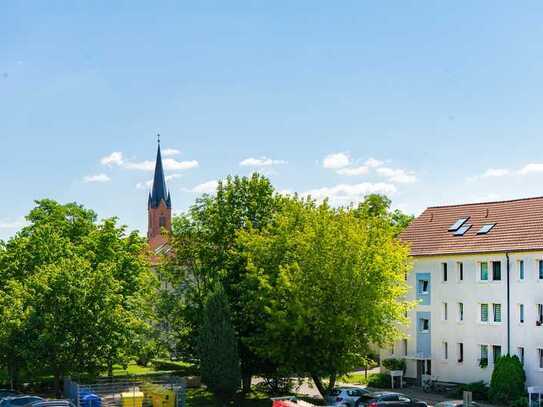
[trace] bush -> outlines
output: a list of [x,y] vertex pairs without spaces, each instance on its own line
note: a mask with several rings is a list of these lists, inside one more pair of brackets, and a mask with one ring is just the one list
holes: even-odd
[[389,374],[382,373],[379,373],[375,374],[371,374],[368,379],[368,387],[383,388],[390,388],[391,386],[391,378]]
[[264,376],[261,381],[256,386],[257,390],[265,393],[271,395],[280,395],[289,394],[293,392],[294,386],[294,380],[288,377],[274,376]]
[[450,397],[457,399],[463,399],[463,391],[468,391],[472,393],[473,400],[480,401],[485,401],[489,399],[488,395],[489,389],[487,385],[482,381],[477,381],[479,382],[475,382],[467,384],[462,384],[457,387],[455,391],[451,392]]
[[404,359],[398,359],[390,358],[382,361],[382,364],[387,370],[392,371],[397,371],[402,370],[405,374],[406,367],[406,363]]
[[512,402],[510,406],[513,407],[528,407],[529,401],[527,397],[522,397]]
[[491,400],[496,403],[504,404],[506,403],[510,405],[510,403],[519,399],[524,395],[525,389],[525,374],[521,363],[517,356],[506,355],[499,357],[495,364],[491,380],[489,394]]

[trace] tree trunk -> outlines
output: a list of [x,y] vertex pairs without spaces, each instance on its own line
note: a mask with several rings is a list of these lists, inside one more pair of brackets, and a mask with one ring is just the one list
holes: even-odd
[[319,392],[324,399],[326,396],[326,390],[323,385],[321,378],[319,376],[312,374],[311,375],[311,376]]
[[310,374],[319,392],[323,398],[326,398],[327,394],[335,387],[336,379],[336,374],[334,373],[335,374],[331,374],[329,378],[329,382],[327,387],[325,387],[322,381],[322,378],[314,374]]
[[55,369],[54,376],[54,384],[56,397],[59,399],[62,397],[61,388],[61,379],[60,381],[61,376],[59,372],[56,370]]
[[252,376],[250,373],[243,373],[242,376],[242,390],[243,394],[247,394],[250,393],[251,390]]
[[108,377],[111,378],[113,377],[113,364],[111,359],[109,359],[108,362]]
[[336,373],[332,374],[331,373],[328,386],[327,393],[331,391],[335,387],[336,379]]

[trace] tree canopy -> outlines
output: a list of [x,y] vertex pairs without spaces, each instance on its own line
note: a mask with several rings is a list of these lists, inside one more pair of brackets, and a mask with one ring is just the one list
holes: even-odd
[[156,285],[154,276],[150,270],[146,254],[146,241],[135,233],[126,234],[125,227],[119,226],[114,218],[97,223],[95,212],[73,203],[63,205],[51,200],[40,200],[27,217],[28,224],[11,239],[0,244],[0,363],[8,368],[13,381],[21,370],[34,374],[53,374],[58,388],[61,376],[96,373],[119,362],[123,363],[138,351],[133,344],[139,341],[130,340],[152,329],[153,311],[150,300]]
[[279,211],[268,226],[260,230],[251,229],[239,234],[248,269],[243,282],[242,301],[247,307],[245,313],[259,317],[259,327],[247,341],[253,351],[292,372],[311,375],[322,394],[326,393],[321,377],[329,377],[329,386],[333,386],[336,375],[346,373],[361,365],[372,344],[383,345],[401,336],[398,323],[406,322],[405,314],[411,305],[403,299],[408,289],[404,278],[409,270],[408,249],[395,238],[396,228],[387,217],[347,208],[333,209],[326,202],[319,205],[313,201],[294,198],[283,198]]

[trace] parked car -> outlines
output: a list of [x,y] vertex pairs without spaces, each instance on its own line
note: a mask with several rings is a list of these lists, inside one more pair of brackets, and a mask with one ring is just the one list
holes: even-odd
[[0,402],[0,407],[21,407],[26,406],[39,401],[44,400],[40,397],[36,396],[23,395],[18,396],[14,396],[8,397],[3,398]]
[[[440,402],[435,405],[435,407],[463,407],[463,400],[454,400],[452,401],[446,401]],[[477,407],[480,405],[479,404],[475,402],[471,402],[471,406],[473,407]]]
[[353,387],[348,386],[342,387],[335,388],[330,392],[326,398],[327,403],[332,406],[342,406],[354,407],[357,400],[362,396],[366,395],[370,393],[367,389],[359,387]]
[[357,400],[355,407],[427,407],[427,403],[407,396],[401,393],[389,392],[377,392],[364,395]]
[[6,389],[0,389],[0,400],[7,397],[11,397],[19,395],[19,393],[15,391]]

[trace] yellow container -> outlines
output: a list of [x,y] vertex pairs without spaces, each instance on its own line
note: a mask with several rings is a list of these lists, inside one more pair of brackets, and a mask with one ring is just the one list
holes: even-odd
[[122,407],[142,407],[144,397],[144,393],[142,392],[138,391],[136,392],[127,392],[121,393],[121,395]]
[[175,407],[175,394],[173,390],[170,390],[160,386],[160,389],[156,389],[153,391],[152,400],[153,407]]

